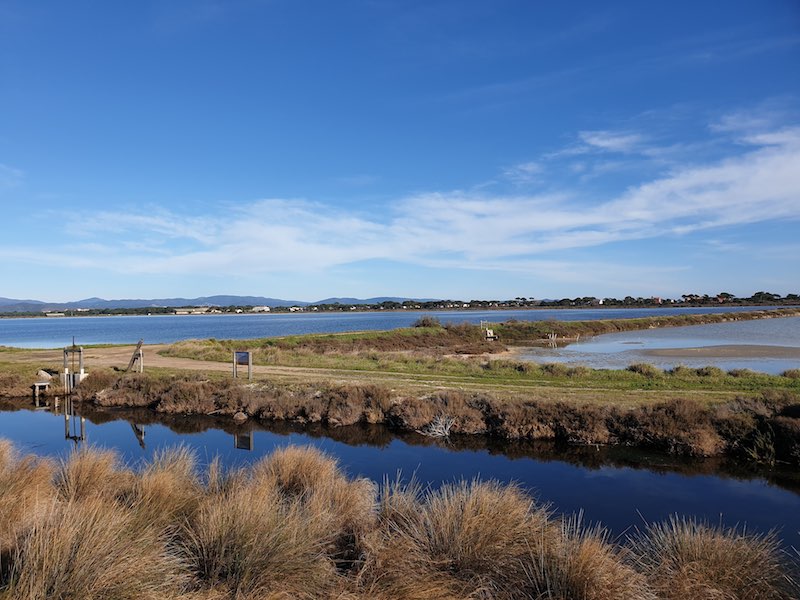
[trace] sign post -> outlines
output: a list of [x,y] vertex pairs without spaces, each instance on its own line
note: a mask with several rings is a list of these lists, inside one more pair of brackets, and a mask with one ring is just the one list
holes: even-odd
[[248,379],[252,381],[252,353],[249,351],[233,351],[233,378],[238,378],[238,367],[247,365]]

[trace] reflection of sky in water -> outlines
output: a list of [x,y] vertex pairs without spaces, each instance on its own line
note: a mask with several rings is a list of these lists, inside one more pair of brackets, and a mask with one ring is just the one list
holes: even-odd
[[[425,485],[437,486],[441,483],[476,477],[516,482],[533,493],[541,502],[550,503],[559,511],[569,513],[583,510],[587,521],[604,523],[615,535],[642,524],[642,519],[659,520],[677,512],[718,523],[722,514],[725,524],[748,523],[748,528],[763,531],[782,526],[784,541],[800,547],[800,495],[770,484],[762,478],[736,480],[729,475],[687,474],[620,467],[606,464],[591,468],[559,460],[538,460],[532,456],[510,457],[485,450],[460,450],[439,446],[412,445],[395,438],[383,448],[364,443],[350,445],[324,437],[312,437],[300,433],[280,434],[263,430],[253,430],[253,451],[237,450],[234,446],[234,435],[213,428],[202,433],[178,434],[163,425],[145,425],[145,449],[141,448],[128,422],[121,420],[98,424],[85,422],[87,443],[116,449],[128,464],[135,465],[148,458],[159,448],[184,444],[196,450],[202,464],[219,455],[226,465],[233,466],[252,463],[276,448],[292,444],[313,445],[337,458],[351,476],[365,476],[379,482],[385,477],[394,478],[398,470],[408,479],[413,473]],[[12,439],[21,451],[64,457],[75,444],[65,439],[64,416],[43,411],[0,412],[0,437]]]
[[585,365],[596,368],[624,368],[633,363],[642,362],[653,364],[661,368],[670,368],[678,364],[694,367],[713,365],[726,369],[745,368],[770,373],[779,373],[785,370],[800,367],[800,361],[796,359],[760,357],[666,357],[652,356],[642,352],[648,350],[694,348],[723,345],[755,345],[800,347],[800,317],[731,322],[696,326],[656,329],[606,334],[580,341],[559,349],[543,348],[526,349],[522,356],[538,362],[562,362]]

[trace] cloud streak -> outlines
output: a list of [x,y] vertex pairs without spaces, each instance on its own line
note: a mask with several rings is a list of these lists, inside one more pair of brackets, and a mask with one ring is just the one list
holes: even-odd
[[[312,273],[361,261],[384,260],[441,268],[518,270],[534,268],[552,275],[555,253],[618,242],[656,238],[780,219],[800,220],[800,169],[800,126],[744,135],[738,155],[699,166],[680,168],[590,205],[569,188],[539,195],[490,195],[483,192],[456,191],[418,194],[396,200],[388,214],[371,214],[339,209],[325,204],[289,199],[264,199],[228,210],[224,215],[191,215],[155,209],[146,214],[107,212],[70,224],[71,243],[95,244],[90,258],[83,256],[81,266],[141,274],[201,274]],[[640,143],[640,136],[596,132],[583,136],[585,144],[622,151]],[[58,254],[22,249],[0,248],[0,255],[6,259],[58,265]],[[535,162],[517,166],[522,175],[537,176],[543,167]]]
[[21,170],[5,164],[0,163],[0,188],[7,187],[5,188],[15,187],[21,184],[24,178],[24,174]]

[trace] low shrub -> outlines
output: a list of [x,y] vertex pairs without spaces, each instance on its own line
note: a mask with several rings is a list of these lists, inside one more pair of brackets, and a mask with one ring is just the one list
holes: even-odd
[[689,377],[694,376],[697,374],[696,370],[684,365],[678,365],[665,372],[671,376],[684,377]]
[[561,363],[548,363],[541,365],[542,372],[550,376],[557,377],[564,377],[569,375],[570,368],[565,365]]
[[722,377],[726,374],[721,368],[714,366],[706,366],[695,369],[696,374],[701,377]]
[[738,369],[733,369],[728,371],[728,375],[738,378],[745,378],[757,376],[758,374],[757,372],[746,368],[742,368]]
[[627,370],[631,372],[639,374],[649,378],[655,378],[664,374],[663,370],[660,369],[649,363],[636,363],[628,366]]
[[442,326],[440,320],[433,316],[425,315],[420,317],[414,322],[412,326],[417,328],[422,327],[433,328],[437,328]]

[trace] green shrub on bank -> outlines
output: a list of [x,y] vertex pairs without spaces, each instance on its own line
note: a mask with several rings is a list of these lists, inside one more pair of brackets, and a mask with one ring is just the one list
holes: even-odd
[[412,327],[419,328],[423,327],[432,328],[438,328],[442,326],[440,320],[433,316],[428,315],[424,315],[416,320],[412,325]]
[[644,376],[649,378],[653,378],[663,376],[665,372],[651,364],[645,363],[636,363],[628,366],[627,370]]

